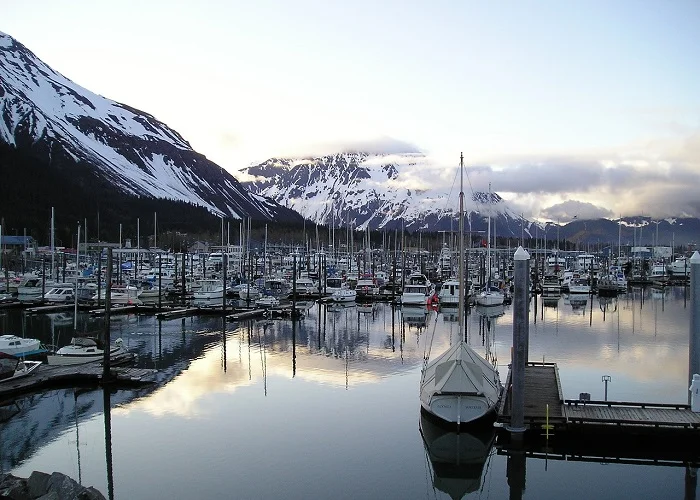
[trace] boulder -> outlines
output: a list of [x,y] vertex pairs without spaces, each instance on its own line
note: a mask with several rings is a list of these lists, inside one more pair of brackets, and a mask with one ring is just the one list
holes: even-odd
[[50,491],[44,495],[41,496],[36,498],[35,500],[61,500],[61,499],[55,491]]
[[30,476],[27,480],[27,485],[29,493],[32,498],[40,497],[46,494],[48,490],[50,475],[43,472],[37,471],[33,471]]
[[84,489],[78,482],[66,475],[58,472],[53,472],[48,479],[48,490],[56,492],[61,499],[71,499],[76,498],[80,492]]
[[31,500],[26,482],[25,480],[8,474],[8,475],[3,478],[2,484],[0,484],[0,499],[25,500]]

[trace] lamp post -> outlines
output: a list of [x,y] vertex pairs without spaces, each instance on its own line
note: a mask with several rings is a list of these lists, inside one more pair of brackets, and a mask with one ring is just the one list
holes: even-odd
[[608,397],[608,384],[611,380],[611,376],[607,375],[603,375],[602,378],[602,383],[603,381],[605,385],[604,394],[604,400],[607,401]]

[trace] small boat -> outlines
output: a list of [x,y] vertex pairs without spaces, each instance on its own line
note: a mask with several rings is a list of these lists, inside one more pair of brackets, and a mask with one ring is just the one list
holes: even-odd
[[275,307],[279,306],[280,302],[277,298],[271,295],[267,295],[259,298],[255,301],[255,305],[258,307],[268,308]]
[[242,283],[231,288],[230,291],[235,297],[244,300],[255,300],[260,297],[260,292],[258,288],[253,284],[247,283]]
[[351,302],[355,301],[357,296],[356,291],[348,288],[344,288],[336,291],[331,295],[331,300],[335,302]]
[[52,303],[69,303],[74,301],[75,286],[71,283],[61,283],[63,284],[58,284],[48,290],[44,295],[44,301]]
[[[104,355],[104,350],[93,337],[74,337],[69,345],[60,348],[53,354],[47,355],[47,363],[50,365],[65,365],[80,364],[103,359]],[[127,352],[123,347],[123,343],[121,339],[117,339],[114,344],[110,347],[110,357]]]
[[15,356],[0,352],[0,383],[2,383],[29,375],[31,373],[43,363],[40,361],[30,361],[22,360]]
[[487,307],[494,306],[498,306],[503,305],[505,300],[505,296],[503,292],[498,287],[494,286],[487,286],[485,290],[481,291],[476,297],[476,304]]
[[24,338],[13,335],[6,334],[0,336],[0,353],[4,353],[10,355],[19,357],[37,353],[41,349],[41,344],[38,339],[28,338]]

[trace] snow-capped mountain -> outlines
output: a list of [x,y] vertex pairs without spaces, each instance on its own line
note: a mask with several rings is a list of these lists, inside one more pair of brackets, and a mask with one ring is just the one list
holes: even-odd
[[69,176],[71,164],[90,165],[95,176],[126,195],[183,201],[204,207],[214,214],[235,218],[249,217],[265,220],[302,220],[299,216],[270,200],[247,192],[235,178],[192,148],[178,133],[148,114],[100,96],[74,83],[45,64],[28,49],[8,35],[0,33],[0,142],[43,161],[48,167],[64,168]]
[[[361,229],[394,229],[403,227],[409,231],[423,229],[432,231],[457,229],[458,191],[450,193],[427,189],[415,188],[415,172],[430,166],[425,156],[419,153],[391,154],[374,154],[363,152],[348,152],[305,159],[273,158],[262,163],[240,170],[243,185],[257,194],[270,197],[319,224],[351,225]],[[519,218],[496,193],[465,193],[465,228],[472,231],[485,230],[489,213],[500,231],[505,231],[501,236],[519,235],[521,226]]]

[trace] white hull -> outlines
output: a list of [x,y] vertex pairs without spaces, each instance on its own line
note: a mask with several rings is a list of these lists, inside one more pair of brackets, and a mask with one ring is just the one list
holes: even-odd
[[[104,351],[98,349],[96,352],[88,354],[72,353],[74,354],[52,354],[47,356],[47,364],[52,365],[69,365],[82,364],[102,360],[104,359]],[[110,352],[110,357],[127,352],[122,347],[113,347]]]
[[40,341],[38,339],[26,338],[22,338],[12,335],[2,335],[0,338],[0,352],[14,356],[19,356],[39,350],[41,345]]
[[482,292],[477,295],[476,299],[476,303],[479,305],[488,307],[491,306],[503,305],[504,301],[504,294],[497,292]]
[[426,365],[421,382],[420,400],[423,409],[446,423],[458,425],[470,423],[482,419],[493,412],[500,398],[502,388],[498,373],[491,365],[462,340]]
[[419,293],[410,293],[404,292],[401,296],[400,300],[401,304],[422,305],[426,305],[428,298],[425,294]]
[[346,290],[339,290],[333,293],[331,299],[335,302],[352,302],[356,300],[357,295],[354,290],[344,289]]
[[496,402],[490,402],[485,398],[481,396],[449,395],[441,395],[433,397],[429,404],[427,404],[421,401],[422,408],[429,413],[447,422],[458,424],[467,424],[483,418],[495,410]]

